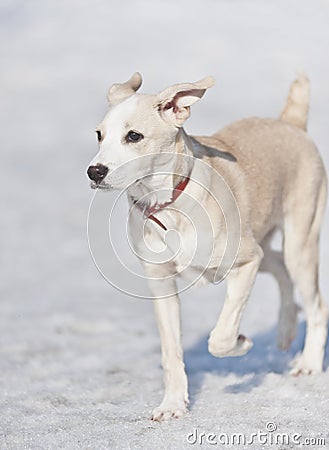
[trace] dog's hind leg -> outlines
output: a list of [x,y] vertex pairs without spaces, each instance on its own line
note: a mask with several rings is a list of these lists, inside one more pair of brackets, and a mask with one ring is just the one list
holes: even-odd
[[270,273],[274,276],[279,286],[281,301],[279,315],[277,341],[278,347],[282,350],[287,350],[291,344],[296,335],[297,325],[297,315],[300,308],[298,306],[294,301],[294,286],[285,265],[282,252],[273,250],[270,246],[270,237],[264,240],[262,247],[265,254],[260,266],[260,271]]
[[302,353],[295,363],[295,368],[290,372],[294,375],[317,373],[322,372],[325,345],[327,336],[328,310],[322,299],[318,283],[319,233],[325,204],[326,192],[326,185],[325,180],[318,186],[317,193],[306,196],[305,190],[303,201],[296,202],[285,220],[284,229],[284,255],[285,263],[294,282],[303,300],[307,326],[304,348]]

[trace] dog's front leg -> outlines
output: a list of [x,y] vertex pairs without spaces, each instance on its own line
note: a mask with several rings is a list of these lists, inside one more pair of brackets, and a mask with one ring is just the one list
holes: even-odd
[[163,400],[159,407],[154,409],[152,415],[152,420],[164,420],[173,417],[178,418],[185,414],[187,410],[188,401],[187,382],[183,359],[183,354],[181,342],[180,315],[180,307],[178,295],[163,299],[155,299],[154,304],[155,312],[161,340],[162,358],[162,364],[164,372],[164,379],[165,391]]
[[[152,294],[155,298],[153,302],[161,341],[162,357],[162,364],[164,372],[164,383],[165,391],[163,400],[159,407],[155,408],[152,413],[152,420],[160,421],[168,419],[172,417],[178,418],[182,416],[187,412],[188,398],[188,392],[187,377],[185,371],[181,338],[180,301],[176,293],[176,285],[175,280],[171,277],[168,279],[164,278],[159,281],[155,281],[149,278],[149,284]],[[147,265],[146,272],[149,277],[159,277],[159,271],[155,276],[154,267]],[[169,294],[173,294],[165,298],[157,298]]]
[[209,352],[217,357],[234,356],[240,356],[249,351],[253,344],[251,340],[243,335],[239,335],[239,328],[243,310],[245,306],[255,279],[255,277],[261,261],[263,253],[260,247],[256,247],[254,253],[248,261],[236,267],[233,267],[227,277],[227,293],[224,305],[222,311],[215,327],[210,334],[208,345]]

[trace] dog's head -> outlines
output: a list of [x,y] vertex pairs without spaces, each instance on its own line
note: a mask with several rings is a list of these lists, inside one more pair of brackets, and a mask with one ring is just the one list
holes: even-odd
[[[144,95],[136,93],[142,83],[142,76],[136,72],[126,83],[112,85],[108,91],[109,111],[96,129],[99,145],[99,152],[92,161],[87,171],[93,188],[114,189],[124,189],[127,185],[127,177],[133,182],[147,175],[156,163],[160,153],[166,152],[174,154],[177,134],[184,123],[190,115],[190,106],[201,98],[207,89],[213,85],[215,80],[211,77],[207,77],[195,83],[185,83],[172,86],[155,95]],[[129,175],[126,170],[129,166]],[[132,173],[135,179],[131,180]],[[142,157],[147,155],[147,159]]]

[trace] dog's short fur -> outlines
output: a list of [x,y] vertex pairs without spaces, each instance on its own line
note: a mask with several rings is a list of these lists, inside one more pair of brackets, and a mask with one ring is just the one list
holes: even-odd
[[[169,204],[172,200],[173,190],[179,181],[188,177],[202,181],[203,190],[198,183],[188,182],[184,192],[198,201],[208,213],[214,226],[213,242],[215,251],[201,279],[205,282],[211,280],[222,251],[223,213],[214,204],[209,192],[216,191],[216,175],[204,175],[202,166],[195,164],[196,160],[201,160],[224,178],[236,200],[241,218],[241,241],[234,263],[227,275],[227,295],[222,311],[209,339],[209,351],[217,357],[242,355],[252,347],[252,341],[239,333],[241,316],[258,270],[271,272],[278,281],[281,297],[278,331],[278,346],[287,350],[295,336],[298,308],[293,299],[294,287],[298,289],[303,301],[307,323],[305,346],[292,371],[293,375],[321,373],[327,334],[327,310],[320,293],[318,283],[319,233],[326,200],[326,175],[319,153],[306,131],[309,99],[309,80],[302,75],[292,84],[285,109],[279,119],[250,118],[234,123],[209,137],[189,137],[181,127],[189,116],[191,105],[202,97],[206,90],[213,85],[214,79],[208,77],[198,82],[175,85],[155,95],[142,95],[136,93],[141,84],[141,77],[137,72],[127,83],[112,85],[108,94],[110,110],[97,129],[100,142],[99,152],[92,162],[89,173],[93,187],[108,189],[121,189],[126,187],[128,174],[136,182],[127,190],[131,205],[150,192],[148,203],[152,206]],[[163,207],[155,214],[159,220],[179,232],[182,238],[182,252],[169,262],[161,264],[143,263],[154,299],[154,304],[161,340],[165,390],[164,400],[153,412],[152,419],[159,420],[181,416],[186,412],[188,403],[187,380],[184,368],[181,340],[179,301],[174,278],[169,275],[181,273],[181,267],[185,267],[191,241],[191,231],[178,212],[184,206],[185,212],[193,214],[188,200],[179,198],[173,202],[176,209]],[[153,246],[164,241],[164,232],[157,222],[149,220],[146,224],[146,237]],[[136,207],[132,218],[134,243],[140,250],[140,235],[134,231],[142,227],[143,213]],[[156,169],[163,151],[172,155],[161,166],[162,176],[143,178],[146,173],[150,174],[150,165]],[[282,251],[274,251],[269,243],[275,230],[281,230],[283,238]],[[199,227],[206,246],[206,233],[202,233],[204,222],[196,216]],[[128,167],[134,168],[127,173],[115,170],[120,166]],[[139,133],[133,142],[128,136],[130,130]],[[189,156],[188,163],[175,158],[180,155]],[[142,155],[147,155],[149,163],[146,168]],[[189,270],[193,273],[194,266],[190,264]]]

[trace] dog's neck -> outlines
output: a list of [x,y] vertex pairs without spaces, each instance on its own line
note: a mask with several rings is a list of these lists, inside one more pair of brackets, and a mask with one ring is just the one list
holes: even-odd
[[188,136],[181,127],[177,135],[175,145],[173,152],[169,152],[160,153],[156,161],[157,165],[154,168],[154,173],[133,184],[128,191],[128,195],[133,201],[148,207],[155,207],[170,203],[173,199],[174,191],[176,187],[180,185],[184,180],[190,176],[194,164],[192,144]]

